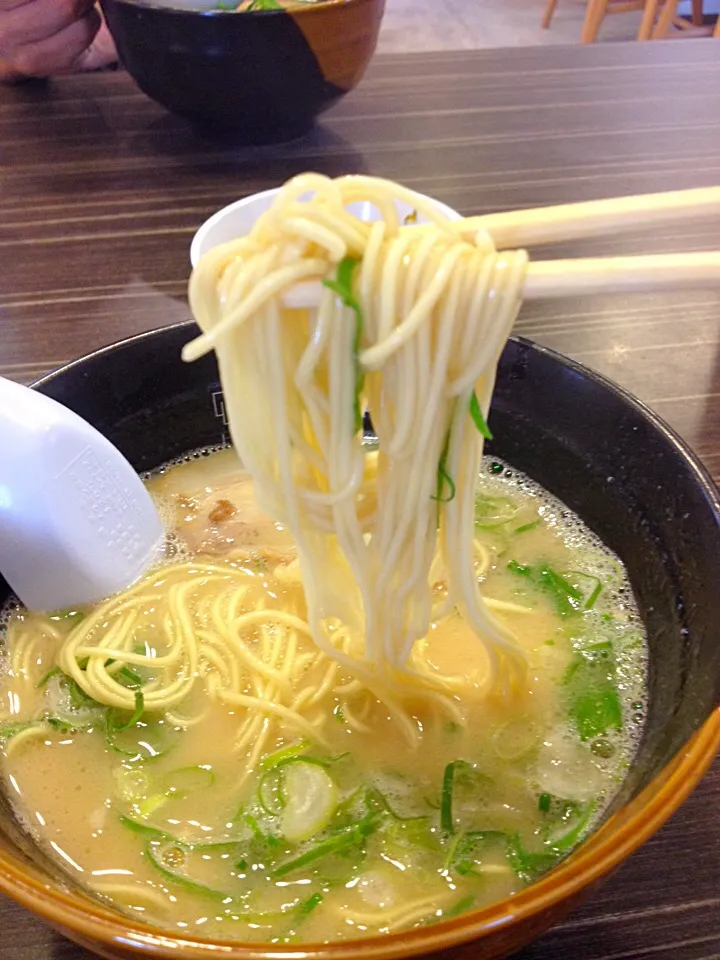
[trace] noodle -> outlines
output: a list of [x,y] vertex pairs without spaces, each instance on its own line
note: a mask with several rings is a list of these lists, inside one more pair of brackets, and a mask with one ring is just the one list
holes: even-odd
[[[427,714],[464,722],[456,697],[471,686],[507,690],[523,676],[525,658],[503,617],[524,612],[520,605],[482,600],[477,582],[492,565],[488,549],[474,537],[474,507],[484,437],[473,421],[487,416],[498,357],[517,313],[527,256],[522,252],[497,254],[485,234],[468,244],[427,200],[395,184],[366,177],[328,178],[307,174],[290,181],[248,236],[210,252],[192,275],[189,299],[204,334],[184,349],[186,360],[216,348],[235,448],[252,476],[259,505],[289,528],[298,546],[298,559],[276,565],[273,576],[284,594],[282,600],[247,567],[247,555],[225,563],[189,562],[167,565],[119,596],[100,604],[66,634],[47,626],[59,646],[54,662],[85,696],[112,709],[162,712],[183,730],[202,721],[205,709],[177,709],[199,685],[206,697],[241,711],[235,749],[251,751],[246,773],[258,760],[274,725],[322,743],[322,718],[341,695],[351,728],[364,730],[371,705],[379,701],[410,743],[417,743],[423,727],[412,704],[422,700]],[[427,659],[424,641],[431,623],[457,607],[487,652],[487,676],[443,676]],[[13,666],[29,677],[39,638],[16,622],[8,632]],[[324,280],[317,311],[287,309],[282,299],[298,282]],[[363,445],[360,411],[368,404],[379,439],[379,454]],[[408,202],[431,223],[409,228],[399,222],[394,200]],[[373,203],[383,218],[372,224],[357,220],[345,207],[360,200]],[[127,670],[143,672],[142,691],[127,682]]]
[[[252,772],[271,736],[283,730],[325,745],[322,726],[338,697],[343,697],[349,726],[360,731],[368,729],[362,720],[374,702],[381,701],[411,744],[419,742],[419,723],[412,717],[411,702],[421,700],[438,716],[463,724],[465,717],[451,696],[462,684],[460,678],[444,676],[426,662],[420,647],[412,655],[413,676],[377,678],[369,685],[313,645],[300,581],[288,580],[277,609],[266,604],[275,595],[266,581],[230,560],[226,565],[198,562],[169,564],[137,584],[129,592],[102,603],[63,636],[50,660],[94,702],[131,713],[137,705],[137,687],[124,685],[123,670],[141,671],[143,710],[164,714],[170,724],[184,730],[202,723],[210,708],[206,700],[239,709],[239,725],[235,735],[235,751],[250,751],[242,770],[241,783]],[[32,689],[48,670],[48,653],[32,667],[31,656],[37,648],[37,634],[28,628],[45,618],[25,613],[8,624],[7,643],[12,659]],[[50,729],[39,716],[37,724],[11,737],[5,750],[11,752],[40,735],[47,735]],[[334,630],[333,648],[348,654],[354,639],[342,628]],[[198,709],[175,709],[186,701],[194,701],[193,691],[199,683],[203,691]]]
[[[497,679],[504,690],[523,676],[524,658],[510,629],[494,615],[478,591],[473,530],[475,492],[484,443],[470,408],[486,419],[498,360],[518,311],[527,258],[524,251],[497,253],[486,234],[468,244],[427,200],[396,184],[368,177],[327,178],[308,174],[290,181],[247,236],[208,252],[194,272],[190,286],[191,308],[204,334],[184,348],[187,361],[216,349],[234,445],[255,482],[256,497],[266,513],[287,525],[297,543],[312,636],[319,649],[375,689],[395,686],[400,673],[421,683],[410,654],[437,616],[457,606],[487,650],[490,666],[487,688]],[[282,299],[304,281],[324,281],[317,311],[289,309]],[[332,642],[328,624],[338,620],[364,643],[352,656]],[[359,412],[368,405],[379,440],[379,456],[371,459],[363,445]],[[409,228],[399,223],[395,199],[409,203],[431,223]],[[358,200],[370,202],[383,217],[372,225],[357,219],[345,208]],[[440,606],[433,605],[430,586],[442,568],[448,589]],[[489,564],[487,553],[480,548],[480,570]]]

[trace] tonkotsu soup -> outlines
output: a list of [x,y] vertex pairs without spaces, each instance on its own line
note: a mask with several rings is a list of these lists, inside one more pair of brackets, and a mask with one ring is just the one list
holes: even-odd
[[[513,629],[530,662],[525,685],[510,696],[487,693],[485,651],[455,609],[435,623],[413,659],[419,685],[386,689],[329,658],[314,645],[305,622],[305,601],[293,544],[282,527],[263,516],[255,505],[251,483],[229,451],[197,453],[147,479],[169,526],[168,562],[139,585],[98,607],[41,616],[10,608],[6,611],[1,733],[4,787],[28,833],[86,888],[124,912],[163,927],[204,936],[288,943],[365,936],[434,923],[515,893],[569,854],[602,817],[627,769],[643,725],[647,644],[622,564],[562,504],[512,469],[488,459],[476,506],[475,557],[484,597],[497,617]],[[432,588],[441,597],[444,571],[434,568]],[[350,654],[354,637],[338,636],[337,650]]]

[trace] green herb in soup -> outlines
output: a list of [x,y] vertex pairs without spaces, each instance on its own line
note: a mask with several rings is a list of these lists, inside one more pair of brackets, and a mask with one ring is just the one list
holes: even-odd
[[[354,673],[315,647],[309,633],[295,549],[285,530],[262,515],[230,451],[170,466],[147,481],[171,529],[171,558],[147,580],[100,607],[42,616],[15,609],[6,610],[1,735],[5,791],[30,834],[87,888],[125,912],[166,928],[198,935],[289,944],[380,934],[438,922],[516,893],[573,851],[601,818],[628,766],[642,725],[645,697],[645,639],[622,565],[560,503],[501,463],[487,462],[475,513],[474,566],[488,607],[515,635],[530,664],[524,684],[504,696],[487,688],[487,653],[457,609],[439,615],[411,663],[421,680],[392,696],[373,673]],[[437,564],[432,570],[432,594],[441,611],[445,571]],[[452,476],[438,468],[438,499],[452,495]],[[352,653],[352,639],[346,632],[335,640],[339,653]]]
[[281,3],[276,0],[241,0],[241,2],[233,2],[233,0],[219,0],[215,7],[216,10],[220,11],[241,13],[290,9],[316,5],[321,3],[325,0],[285,0]]

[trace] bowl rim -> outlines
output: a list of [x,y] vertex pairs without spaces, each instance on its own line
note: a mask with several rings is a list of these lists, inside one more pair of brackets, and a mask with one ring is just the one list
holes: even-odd
[[[292,0],[295,5],[278,9],[241,11],[241,16],[268,17],[290,14],[294,17],[298,15],[305,16],[332,8],[355,6],[377,3],[377,0],[316,0],[312,3],[305,0],[296,3]],[[161,10],[171,15],[196,15],[216,17],[236,16],[240,11],[234,10],[226,10],[214,8],[196,9],[147,0],[109,0],[109,2],[122,6],[136,7],[156,11]]]
[[[540,879],[509,898],[449,920],[413,930],[328,944],[300,942],[295,949],[269,943],[228,940],[206,940],[138,923],[85,896],[67,891],[38,879],[12,854],[0,849],[0,890],[46,921],[90,947],[94,943],[140,955],[188,960],[209,960],[221,956],[229,960],[394,960],[445,949],[481,938],[531,918],[579,896],[583,889],[605,876],[652,836],[690,795],[720,750],[720,709],[719,705],[641,793],[609,818],[577,851]],[[683,440],[653,411],[611,380],[551,349],[516,336],[513,341],[525,344],[614,393],[647,419],[672,443],[692,469],[696,479],[720,515],[720,495],[711,477]],[[194,326],[193,321],[183,321],[120,340],[85,355],[32,382],[32,388],[40,388],[86,362],[140,342]]]
[[[254,203],[276,195],[281,191],[282,187],[274,187],[249,194],[222,207],[216,211],[200,225],[192,238],[189,251],[191,266],[193,270],[204,255],[203,246],[216,227],[225,220],[231,218],[235,212]],[[461,219],[461,215],[458,211],[441,201],[416,191],[416,195],[437,207],[439,212],[445,215],[448,220],[456,221]],[[210,247],[204,253],[208,252],[215,247]]]

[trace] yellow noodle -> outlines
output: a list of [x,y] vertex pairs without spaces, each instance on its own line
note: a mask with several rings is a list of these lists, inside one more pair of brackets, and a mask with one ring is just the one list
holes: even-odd
[[5,754],[8,758],[19,749],[28,743],[39,738],[47,739],[51,732],[52,728],[46,723],[39,721],[37,725],[31,726],[15,734],[7,742],[5,746]]
[[96,892],[113,900],[122,900],[127,907],[143,908],[144,904],[153,908],[158,908],[163,912],[169,910],[173,905],[167,895],[155,889],[146,883],[129,883],[94,883],[93,887]]
[[[365,913],[345,908],[341,910],[341,916],[355,923],[376,929],[392,931],[412,924],[442,909],[442,905],[438,906],[440,898],[436,895],[416,900],[411,904],[404,903],[394,909],[385,908],[381,911],[370,913]],[[450,894],[447,895],[446,902],[450,900]]]
[[[203,333],[183,351],[189,361],[216,347],[234,444],[253,477],[262,508],[289,527],[297,543],[308,608],[307,627],[324,655],[338,662],[398,715],[395,679],[378,686],[381,672],[393,678],[409,667],[413,646],[428,633],[431,618],[457,604],[488,652],[487,690],[497,676],[505,690],[522,676],[525,659],[512,633],[482,600],[476,581],[490,566],[489,552],[472,537],[474,500],[483,439],[470,418],[471,398],[486,418],[496,364],[518,310],[527,257],[523,251],[496,253],[488,235],[479,233],[474,244],[465,241],[428,200],[396,184],[370,177],[327,178],[312,174],[292,179],[246,237],[210,251],[195,269],[190,286],[190,304]],[[331,289],[321,287],[316,311],[285,310],[281,300],[300,280],[335,281],[338,263],[347,255],[358,259],[353,286],[362,300],[363,320],[359,356],[355,358],[358,318]],[[370,405],[383,456],[373,457],[369,471],[354,413],[358,361],[365,374],[361,401]],[[365,642],[352,657],[328,635],[328,613]],[[396,199],[409,204],[432,223],[421,227],[402,227],[394,205]],[[348,213],[347,205],[361,200],[381,211],[382,222],[367,225]],[[448,589],[439,607],[432,602],[427,585],[442,571]],[[436,495],[440,459],[454,496]],[[304,704],[324,697],[322,684]],[[414,675],[418,691],[430,677]],[[279,575],[287,581],[296,575],[292,568]]]

